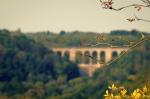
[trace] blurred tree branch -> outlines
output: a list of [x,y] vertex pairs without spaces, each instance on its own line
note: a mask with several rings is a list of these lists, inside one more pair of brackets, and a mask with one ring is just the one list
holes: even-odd
[[[136,9],[138,10],[136,11],[141,11],[141,10],[143,7],[150,8],[150,0],[139,0],[143,2],[140,4],[132,4],[128,5],[118,8],[114,7],[113,4],[114,4],[113,0],[99,0],[101,4],[104,9],[108,9],[116,11],[120,11],[127,8],[134,7]],[[127,19],[129,22],[138,21],[150,22],[150,20],[140,18],[136,16],[133,18],[129,18]]]
[[[141,38],[136,42],[134,42],[128,41],[129,44],[121,46],[115,46],[109,43],[105,42],[98,42],[95,44],[83,44],[87,46],[95,47],[99,45],[106,45],[112,48],[117,47],[127,47],[128,49],[129,50],[125,51],[122,53],[117,57],[107,63],[102,63],[101,60],[98,60],[94,58],[95,57],[88,55],[84,55],[87,56],[94,60],[99,62],[99,63],[104,65],[106,66],[112,64],[112,63],[117,61],[122,57],[127,54],[134,48],[141,45],[141,44],[150,39],[150,34],[149,36],[145,36],[142,32],[141,34]],[[112,1],[114,0],[100,0],[100,2],[104,9],[108,9],[116,11],[120,11],[127,8],[134,7],[136,9],[138,10],[136,11],[141,11],[142,7],[150,8],[150,0],[140,0],[145,4],[133,4],[125,6],[118,8],[113,7],[114,2]],[[150,20],[140,18],[135,15],[134,18],[131,18],[127,19],[129,22],[138,21],[150,22]],[[96,39],[100,41],[104,41],[106,39],[104,35],[102,34],[100,34]],[[124,40],[126,41],[125,38]]]

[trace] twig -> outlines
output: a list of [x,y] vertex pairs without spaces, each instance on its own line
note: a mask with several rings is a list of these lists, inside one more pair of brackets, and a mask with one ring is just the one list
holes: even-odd
[[[119,8],[115,8],[111,6],[112,7],[103,7],[106,9],[110,9],[115,11],[119,11],[125,9],[126,8],[139,6],[142,7],[146,7],[150,8],[150,1],[148,0],[146,1],[148,2],[144,1],[142,2],[146,3],[146,5],[138,4],[133,4],[125,6]],[[104,2],[102,0],[98,0],[102,3]]]
[[150,20],[143,19],[136,16],[135,17],[137,21],[141,21],[150,22]]
[[138,46],[147,40],[149,40],[150,38],[150,36],[149,36],[142,38],[142,39],[134,44],[130,47],[129,48],[128,50],[118,56],[118,57],[111,61],[103,65],[109,66],[107,65],[109,65],[116,61],[117,61],[123,56],[129,53],[130,51],[131,50],[136,47]]
[[[150,38],[150,36],[145,37],[143,33],[141,33],[141,39],[138,41],[133,43],[132,42],[130,46],[130,43],[128,46],[126,45],[128,48],[128,50],[123,52],[123,53],[120,54],[120,55],[109,62],[104,64],[103,65],[107,66],[111,64],[116,61],[117,61],[122,57],[130,52],[130,50],[131,50],[136,47],[138,46],[147,40],[149,40]],[[84,56],[87,56],[94,60],[99,62],[101,65],[101,60],[96,59],[92,56],[87,54]],[[89,45],[93,47],[94,46],[101,45],[99,44],[104,44],[111,45],[110,47],[115,47],[110,44],[108,43],[98,43],[94,45],[90,44]],[[114,46],[117,47],[121,47],[119,46]],[[81,53],[81,55],[82,55],[82,54]]]
[[[109,0],[105,2],[101,0],[99,0],[102,5],[104,5],[103,9],[104,7],[104,9],[108,9],[116,11],[118,11],[131,7],[139,8],[136,10],[140,11],[141,9],[141,7],[145,7],[150,8],[150,0],[141,0],[144,4],[145,2],[145,5],[141,4],[133,4],[125,6],[118,8],[116,8],[112,6],[113,2],[112,1],[110,2]],[[135,17],[135,19],[134,19],[129,19],[127,20],[131,22],[136,21],[134,20],[136,19],[138,21],[150,22],[150,20],[146,20],[146,19],[139,18],[135,16]]]
[[122,10],[126,8],[139,6],[144,7],[150,7],[150,5],[146,5],[136,4],[131,4],[133,5],[128,5],[123,7],[117,8],[113,8],[112,6],[112,10],[118,11]]

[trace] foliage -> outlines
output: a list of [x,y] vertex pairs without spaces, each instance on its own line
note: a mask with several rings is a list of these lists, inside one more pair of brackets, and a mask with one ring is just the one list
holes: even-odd
[[[1,30],[0,33],[0,99],[61,99],[96,99],[103,98],[108,85],[112,82],[118,85],[123,85],[128,89],[128,93],[131,93],[134,88],[141,87],[145,84],[150,85],[147,81],[150,81],[150,71],[149,73],[150,67],[150,54],[149,49],[150,51],[150,43],[149,41],[140,46],[132,51],[120,60],[114,63],[108,67],[104,67],[96,71],[92,78],[80,77],[78,68],[76,64],[72,63],[67,60],[63,59],[52,52],[50,49],[54,45],[55,47],[61,45],[64,47],[76,46],[80,46],[80,42],[82,37],[84,44],[81,46],[88,47],[83,45],[86,43],[97,43],[96,37],[100,34],[93,33],[89,33],[85,34],[80,32],[69,33],[65,33],[64,35],[49,33],[25,34],[18,33],[16,34],[11,33],[7,30]],[[121,36],[125,39],[130,40],[138,40],[141,35],[136,31],[113,31],[109,34],[103,34],[108,39],[104,39],[108,42],[112,42],[112,44],[119,45],[121,41],[123,45],[128,43],[119,37]],[[134,33],[138,33],[135,36]],[[62,41],[65,40],[62,45]],[[149,90],[150,86],[147,86]]]
[[37,44],[34,40],[27,38],[24,34],[20,34],[14,35],[7,30],[0,30],[0,93],[4,93],[10,95],[12,95],[18,93],[25,93],[25,92],[30,90],[30,88],[37,85],[37,88],[41,83],[45,84],[51,81],[57,81],[62,78],[64,82],[66,82],[73,78],[81,76],[80,75],[79,70],[76,64],[70,62],[61,58],[57,55],[53,53],[53,52],[42,45],[41,44]]
[[129,94],[127,91],[128,90],[123,87],[116,87],[113,83],[112,86],[107,87],[110,89],[106,90],[106,92],[104,96],[105,99],[149,99],[150,97],[150,95],[148,95],[148,91],[149,91],[147,87],[148,86],[145,86],[141,89],[138,88],[134,90],[134,91]]

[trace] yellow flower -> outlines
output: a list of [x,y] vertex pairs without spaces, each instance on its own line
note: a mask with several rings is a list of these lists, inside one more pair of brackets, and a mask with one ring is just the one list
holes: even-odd
[[142,95],[141,96],[140,89],[136,89],[132,94],[131,97],[135,98],[136,99],[140,99]]
[[115,96],[114,99],[121,99],[123,98],[119,95],[117,96]]
[[121,96],[125,96],[127,92],[127,91],[128,90],[124,89],[120,92]]
[[135,99],[140,99],[141,98],[141,94],[139,93],[137,93],[135,97]]
[[105,93],[104,97],[108,97],[109,95],[109,93],[107,89],[106,91],[106,95]]
[[113,83],[112,86],[107,87],[112,90],[117,90],[117,88]]
[[144,94],[146,94],[148,91],[147,87],[145,85],[143,89]]
[[120,88],[121,87],[117,88],[113,83],[110,87],[109,85],[109,89],[112,89],[110,91],[106,90],[106,92],[104,96],[105,99],[150,99],[150,96],[145,93],[148,93],[149,91],[148,89],[147,86],[145,86],[141,89],[139,89],[139,88],[134,90],[130,95],[126,93],[128,92],[127,91],[124,87]]

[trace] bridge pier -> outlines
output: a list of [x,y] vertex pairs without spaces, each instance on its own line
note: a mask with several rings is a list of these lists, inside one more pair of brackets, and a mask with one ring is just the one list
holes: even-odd
[[105,61],[106,59],[106,63],[110,61],[112,58],[112,53],[111,49],[107,49],[105,55],[106,53]]
[[73,62],[75,62],[76,56],[76,54],[72,52],[70,52],[70,60]]

